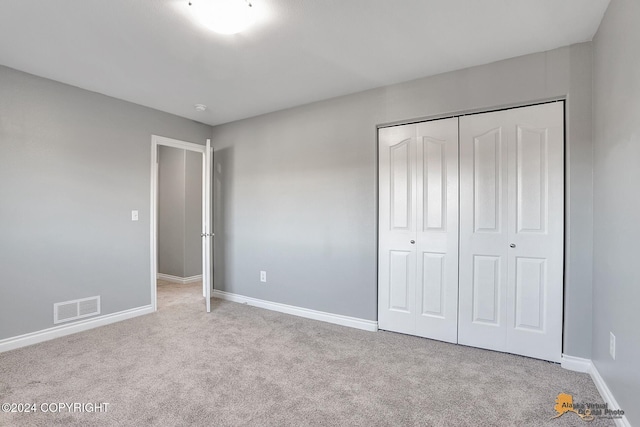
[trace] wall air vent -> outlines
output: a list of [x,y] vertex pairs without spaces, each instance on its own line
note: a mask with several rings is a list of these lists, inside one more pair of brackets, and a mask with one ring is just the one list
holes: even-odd
[[87,298],[57,303],[54,304],[54,324],[70,321],[100,314],[100,296],[96,296]]

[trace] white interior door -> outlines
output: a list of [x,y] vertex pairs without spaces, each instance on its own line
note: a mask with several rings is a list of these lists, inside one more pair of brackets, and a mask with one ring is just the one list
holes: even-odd
[[458,258],[458,118],[453,118],[415,124],[379,129],[379,328],[451,342],[457,342]]
[[459,343],[559,362],[561,357],[563,292],[564,152],[563,103],[555,103],[462,117],[460,121],[460,292],[458,337]]
[[203,206],[202,243],[203,265],[203,290],[207,312],[211,311],[212,269],[212,239],[214,236],[212,229],[211,206],[211,184],[212,152],[209,138],[206,142],[205,151],[203,155]]

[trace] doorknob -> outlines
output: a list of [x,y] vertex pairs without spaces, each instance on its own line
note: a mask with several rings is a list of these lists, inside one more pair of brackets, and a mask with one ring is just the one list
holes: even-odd
[[515,248],[516,246],[516,245],[512,243],[511,245],[510,243],[510,248]]
[[411,240],[410,242],[411,244],[415,244],[415,240]]

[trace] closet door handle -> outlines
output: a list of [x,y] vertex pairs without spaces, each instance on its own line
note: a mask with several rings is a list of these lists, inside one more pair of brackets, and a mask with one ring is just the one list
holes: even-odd
[[516,246],[516,245],[512,243],[511,245],[510,243],[510,248],[515,248]]
[[411,244],[415,244],[415,240],[411,240],[410,242]]

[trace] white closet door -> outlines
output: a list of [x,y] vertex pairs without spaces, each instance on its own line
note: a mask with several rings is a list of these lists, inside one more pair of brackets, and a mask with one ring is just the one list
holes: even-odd
[[417,231],[416,330],[415,335],[457,343],[458,275],[458,118],[417,123],[417,179],[416,183]]
[[508,207],[507,156],[508,126],[504,125],[508,111],[460,117],[460,223],[459,318],[458,341],[462,344],[502,351],[506,351],[506,300],[507,272],[506,249],[509,244],[507,228]]
[[458,182],[457,175],[458,119],[452,118],[443,120],[379,129],[379,305],[378,314],[379,328],[451,342],[457,342],[457,227]]
[[460,123],[460,296],[458,343],[560,362],[562,340],[564,184],[563,175],[564,132],[563,127],[563,103],[555,103],[462,117]]
[[379,129],[379,245],[378,322],[381,329],[410,334],[415,334],[416,292],[416,245],[410,243],[416,239],[416,125],[406,125]]
[[510,213],[509,217],[510,245],[508,256],[507,327],[507,352],[558,362],[561,362],[563,317],[564,223],[564,136],[563,103],[548,104],[513,110],[512,123],[515,135],[513,150],[509,150],[511,169],[509,175],[515,177],[510,181],[509,194]]

